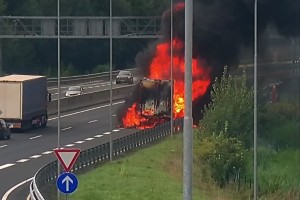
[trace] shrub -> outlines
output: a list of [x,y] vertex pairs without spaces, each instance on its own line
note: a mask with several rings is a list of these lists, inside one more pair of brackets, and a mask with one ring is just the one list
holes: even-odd
[[236,177],[236,175],[245,169],[246,163],[244,157],[244,152],[242,142],[235,138],[228,137],[223,132],[216,134],[208,135],[201,137],[200,142],[196,146],[196,155],[199,155],[200,159],[206,162],[210,169],[210,173],[212,178],[222,187],[226,185],[232,177]]
[[252,89],[247,87],[246,82],[246,78],[245,74],[241,77],[234,77],[226,75],[226,67],[224,74],[220,79],[216,79],[213,85],[213,89],[211,93],[212,102],[204,108],[204,115],[202,120],[200,120],[201,131],[207,134],[219,133],[223,130],[225,122],[228,124],[229,131],[226,132],[226,135],[230,137],[236,137],[242,141],[248,146],[250,146],[252,142],[251,140],[253,131],[253,93]]

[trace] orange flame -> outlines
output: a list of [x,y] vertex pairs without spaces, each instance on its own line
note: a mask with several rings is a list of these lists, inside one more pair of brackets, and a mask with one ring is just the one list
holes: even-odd
[[[173,62],[174,94],[173,95],[173,108],[174,118],[180,118],[184,116],[184,74],[185,69],[184,60],[184,43],[178,39],[174,39],[172,43],[174,55],[172,60]],[[165,42],[157,45],[155,55],[150,65],[150,72],[148,78],[153,79],[169,80],[170,78],[171,65],[170,48],[170,43]],[[206,91],[211,81],[209,75],[210,72],[208,68],[203,68],[203,61],[195,59],[192,60],[192,72],[193,76],[192,91],[192,101],[202,96]],[[123,116],[123,123],[124,127],[140,127],[144,122],[148,122],[146,118],[142,116],[140,112],[136,109],[137,103],[134,103],[128,110],[125,116]],[[151,123],[151,127],[155,126],[157,122],[160,123],[160,119],[153,119]],[[152,115],[151,111],[147,111],[142,114],[150,116]]]

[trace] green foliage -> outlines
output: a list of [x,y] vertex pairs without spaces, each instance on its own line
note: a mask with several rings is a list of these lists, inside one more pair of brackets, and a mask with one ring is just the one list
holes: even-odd
[[224,132],[220,132],[220,134],[214,134],[206,136],[201,137],[199,143],[196,148],[196,154],[199,155],[200,159],[204,161],[208,164],[212,177],[221,187],[226,185],[225,184],[229,182],[230,178],[235,178],[236,175],[241,172],[244,171],[246,164],[244,156],[244,148],[241,141],[235,138],[227,137]]
[[108,65],[98,65],[93,69],[92,73],[96,73],[107,72],[110,70],[110,66]]
[[223,129],[225,123],[228,123],[228,129],[229,129],[226,133],[227,136],[239,138],[242,141],[249,147],[251,143],[250,133],[252,133],[253,127],[253,91],[247,87],[246,82],[246,78],[245,74],[241,77],[234,77],[226,75],[226,68],[224,75],[220,78],[215,80],[211,94],[212,101],[204,110],[204,116],[200,123],[200,131],[207,134],[220,133]]
[[258,171],[258,175],[260,182],[260,189],[262,194],[271,193],[280,190],[286,191],[294,189],[294,190],[299,191],[300,189],[300,185],[299,178],[300,174],[298,169],[299,167],[299,155],[300,151],[290,150],[287,150],[279,152],[274,156],[268,158],[269,162],[264,166],[259,166]]
[[[299,167],[299,157],[300,149],[296,150],[290,149],[289,150],[275,151],[272,147],[268,146],[259,146],[257,150],[258,182],[260,196],[262,197],[272,193],[278,192],[280,194],[286,195],[290,192],[300,190],[300,185],[299,178],[300,174]],[[246,158],[248,164],[246,169],[247,173],[247,177],[253,178],[253,148],[251,151],[247,151]]]
[[77,75],[79,74],[77,69],[71,64],[70,64],[66,66],[62,64],[61,69],[61,75],[62,77],[71,76]]
[[299,109],[300,109],[298,104],[280,103],[275,104],[270,104],[265,106],[260,110],[259,114],[259,118],[260,137],[267,142],[277,149],[289,147],[300,147],[299,118]]
[[0,15],[3,15],[6,9],[7,4],[6,3],[4,0],[0,0]]

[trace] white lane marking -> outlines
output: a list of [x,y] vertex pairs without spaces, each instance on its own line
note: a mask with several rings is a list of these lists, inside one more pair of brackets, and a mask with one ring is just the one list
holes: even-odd
[[43,136],[41,135],[40,135],[33,137],[29,138],[30,140],[35,139]]
[[108,135],[112,132],[104,132],[106,133],[102,133],[105,135]]
[[10,167],[16,164],[7,163],[9,164],[5,164],[0,166],[0,170],[3,169]]
[[[111,105],[109,104],[101,106],[99,106],[97,107],[84,110],[72,113],[61,116],[61,118],[68,117],[70,116],[79,114],[95,110],[103,108],[108,107]],[[126,101],[122,101],[118,102],[112,104],[115,105],[116,105],[124,103]],[[55,117],[53,118],[47,120],[50,121],[57,119],[59,117]]]
[[115,114],[111,116],[115,117],[118,115]]
[[65,131],[71,129],[72,129],[72,127],[69,127],[61,129],[61,131]]
[[38,158],[42,156],[40,155],[34,155],[32,156],[28,158]]
[[96,135],[93,137],[99,138],[103,136],[104,135]]
[[115,130],[112,131],[114,132],[119,132],[120,130],[119,129],[115,129]]
[[17,161],[16,162],[22,163],[28,161],[30,159],[21,159]]
[[3,148],[9,145],[3,145],[1,146],[0,147],[1,148]]
[[31,196],[30,198],[30,194],[29,194],[26,199],[26,200],[30,200]]
[[86,141],[78,141],[74,143],[78,144],[81,144],[85,142]]
[[44,152],[41,154],[46,155],[52,153],[54,151],[47,151],[45,152]]
[[[82,86],[85,86],[86,87],[90,85],[96,85],[101,83],[105,81],[103,80],[96,80],[98,81],[94,81],[82,82],[84,83],[78,85]],[[48,88],[48,90],[56,90],[59,88],[55,87],[50,87],[52,88]],[[61,88],[68,88],[71,86],[61,86]]]
[[[62,146],[60,149],[64,149]],[[54,148],[56,149],[52,149],[55,150],[59,148]]]
[[71,147],[75,145],[76,144],[69,144],[67,145],[64,146]]
[[90,125],[90,123],[94,123],[98,121],[99,120],[93,120],[88,122]]
[[89,141],[94,140],[96,138],[87,138],[84,140]]
[[32,180],[33,178],[34,177],[30,178],[26,180],[19,183],[11,188],[6,192],[2,198],[2,200],[7,200],[8,196],[16,189],[22,185]]
[[[67,117],[83,113],[99,109],[103,108],[108,107],[111,105],[109,104],[101,106],[99,106],[97,107],[84,110],[72,113],[61,116],[61,118]],[[30,178],[14,186],[7,191],[2,198],[2,200],[7,200],[8,197],[12,192],[13,191],[17,188],[26,183],[32,180],[34,178]],[[118,102],[112,104],[115,105],[116,105],[124,103],[126,101],[122,101]],[[48,121],[51,121],[57,119],[57,117],[52,118],[48,119]],[[82,143],[85,141],[79,141],[77,142],[74,143],[82,142]],[[110,134],[110,133],[111,132],[107,133]],[[55,149],[57,149],[56,147]],[[61,149],[63,149],[62,147]]]

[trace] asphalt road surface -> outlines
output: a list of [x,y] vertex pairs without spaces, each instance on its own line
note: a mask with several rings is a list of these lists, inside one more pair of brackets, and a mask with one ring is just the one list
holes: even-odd
[[[58,141],[57,130],[57,120],[55,117],[51,118],[47,128],[36,129],[25,133],[13,133],[11,139],[12,140],[0,140],[0,198],[3,200],[19,200],[26,199],[29,194],[29,186],[30,180],[38,169],[56,159],[53,151],[57,146]],[[109,115],[109,105],[105,104],[95,107],[80,109],[75,111],[62,114],[61,123],[61,147],[67,148],[74,147],[83,150],[109,141],[110,134],[109,129],[109,124],[110,120]],[[124,102],[122,101],[114,102],[112,119],[114,120],[112,135],[114,139],[132,133],[134,129],[117,129],[116,114],[117,110]]]
[[[71,85],[73,86],[82,86],[84,90],[84,93],[88,93],[95,92],[103,90],[110,89],[110,82],[105,81],[101,80],[103,81],[99,80],[101,81],[88,83],[83,84]],[[51,87],[47,89],[52,95],[52,99],[54,100],[58,99],[58,88],[56,87]],[[66,92],[70,86],[70,85],[64,85],[62,86],[61,87],[61,98],[64,98]],[[121,85],[117,85],[115,83],[115,79],[113,82],[113,88],[120,86],[121,86]],[[136,83],[137,82],[139,78],[137,77],[134,78],[134,83]],[[122,84],[123,87],[125,85],[127,84]]]

